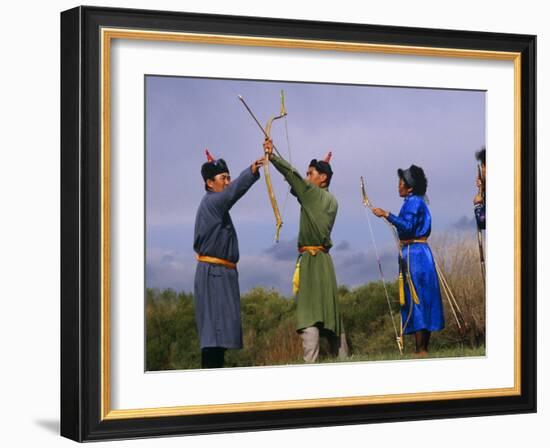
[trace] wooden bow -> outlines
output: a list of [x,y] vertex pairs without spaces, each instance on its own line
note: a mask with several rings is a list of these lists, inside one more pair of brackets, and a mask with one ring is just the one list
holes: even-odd
[[[401,355],[403,354],[404,343],[403,336],[403,325],[400,325],[400,334],[398,332],[390,299],[386,284],[381,262],[373,232],[370,217],[370,213],[367,212],[367,216],[371,238],[378,264],[379,272],[381,277],[384,290],[394,331],[396,344]],[[362,175],[360,179],[361,196],[363,205],[372,212],[373,208],[366,192],[364,180]],[[395,228],[385,217],[385,221],[392,229],[397,246],[400,262],[400,266],[402,256],[399,241],[399,237]]]
[[[272,185],[269,167],[269,154],[266,152],[264,156],[264,173],[268,194],[274,214],[276,222],[276,226],[275,241],[278,242],[279,238],[280,230],[283,224],[282,219]],[[246,103],[242,96],[239,95],[239,99],[243,104],[254,120],[258,125],[267,139],[270,139],[271,128],[274,121],[284,117],[287,115],[284,102],[284,92],[281,90],[281,108],[279,114],[269,119],[264,129],[254,115]],[[280,155],[280,154],[273,144],[273,149]]]

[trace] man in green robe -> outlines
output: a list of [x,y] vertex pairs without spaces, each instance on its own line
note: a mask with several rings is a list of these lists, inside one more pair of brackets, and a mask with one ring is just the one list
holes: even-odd
[[348,350],[339,309],[337,284],[333,263],[329,253],[332,243],[330,236],[335,220],[338,208],[337,200],[328,190],[332,176],[332,170],[329,163],[330,155],[324,160],[312,160],[308,168],[306,181],[288,162],[274,154],[271,140],[265,139],[264,149],[273,165],[284,177],[291,187],[291,192],[297,199],[301,206],[298,245],[299,253],[295,278],[295,286],[297,305],[297,332],[301,335],[304,352],[304,361],[311,363],[317,360],[319,352],[319,340],[321,335],[328,337],[332,355],[342,358],[348,355]]

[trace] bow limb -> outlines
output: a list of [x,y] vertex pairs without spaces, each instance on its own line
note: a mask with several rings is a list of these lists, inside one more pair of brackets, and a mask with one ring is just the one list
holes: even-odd
[[[361,176],[360,180],[361,184],[360,183],[361,189],[362,201],[365,207],[372,211],[374,207],[370,201],[366,192],[365,187],[364,178]],[[386,217],[383,217],[384,222],[391,228],[398,251],[399,254],[401,254],[401,249],[399,237],[397,231],[394,226],[390,223]]]
[[[264,159],[264,177],[265,177],[268,194],[274,214],[276,222],[276,228],[275,241],[278,242],[279,238],[280,230],[282,226],[282,219],[272,185],[269,167],[269,154],[265,152]],[[284,95],[281,91],[281,109],[279,115],[272,117],[267,123],[264,131],[266,138],[270,139],[272,125],[275,120],[283,118],[287,115],[284,104]]]
[[[263,164],[264,170],[264,175],[266,183],[268,194],[274,214],[276,222],[276,228],[275,241],[278,242],[279,238],[280,230],[282,226],[282,220],[277,201],[274,192],[272,185],[269,167],[269,154],[266,152],[264,156],[264,160]],[[281,117],[275,117],[270,119],[266,126],[266,136],[269,140],[271,127],[273,120]]]
[[[276,221],[276,232],[275,239],[278,243],[280,230],[282,223],[282,219],[273,189],[269,169],[269,155],[266,153],[264,157],[263,165],[264,169],[264,176],[265,176],[268,193],[275,217]],[[279,115],[273,117],[267,122],[265,130],[261,125],[258,120],[241,95],[237,96],[242,103],[263,133],[267,139],[270,139],[271,126],[274,120],[282,118],[287,115],[284,104],[284,94],[281,90],[281,109]],[[280,157],[280,154],[273,144],[273,148]]]
[[273,210],[276,221],[276,226],[275,241],[278,242],[279,238],[280,230],[282,226],[282,220],[276,199],[272,186],[270,174],[269,169],[269,159],[267,154],[264,159],[264,176],[266,180],[266,184],[270,200]]
[[[266,138],[269,138],[269,136],[265,129],[262,126],[248,105],[242,96],[243,95],[238,95],[238,98],[260,129]],[[286,116],[286,113],[284,109],[284,96],[282,95],[283,102],[282,103],[281,115]],[[282,157],[275,145],[273,143],[273,148],[277,154],[281,157]]]

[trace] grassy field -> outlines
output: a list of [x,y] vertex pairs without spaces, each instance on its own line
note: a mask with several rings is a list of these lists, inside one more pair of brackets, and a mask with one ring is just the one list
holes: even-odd
[[394,351],[389,352],[372,354],[371,355],[363,354],[353,354],[348,358],[344,360],[338,360],[327,358],[323,359],[323,362],[359,362],[382,361],[389,361],[417,359],[434,359],[472,357],[478,357],[485,356],[485,346],[475,347],[476,348],[468,347],[446,348],[442,348],[431,350],[427,358],[418,358],[412,350],[406,351],[401,356],[396,348]]
[[[400,354],[396,346],[395,350],[383,352],[368,353],[353,353],[347,358],[343,359],[333,358],[326,355],[326,353],[321,354],[318,362],[322,363],[371,362],[413,360],[440,359],[454,359],[466,357],[482,357],[486,355],[485,346],[473,347],[460,346],[454,347],[441,347],[430,350],[428,357],[419,358],[414,352],[414,342],[411,338],[409,342],[409,347],[405,347],[403,354]],[[296,365],[305,364],[300,355],[296,358],[280,364],[287,365]],[[227,367],[243,367],[232,359],[231,352],[228,352],[228,358]],[[259,364],[255,366],[261,366],[265,364]],[[274,363],[264,365],[275,365]]]
[[[446,326],[444,330],[433,334],[430,344],[430,358],[449,358],[469,356],[483,356],[485,352],[485,297],[480,274],[476,239],[433,238],[431,245],[453,291],[464,316],[467,331],[461,334],[446,301],[444,300]],[[272,290],[257,288],[242,296],[241,303],[244,348],[239,350],[229,350],[226,355],[226,366],[231,367],[300,364],[302,356],[301,341],[295,330],[295,301]],[[158,290],[148,289],[146,299],[146,360],[147,370],[200,369],[200,352],[195,322],[193,298],[191,294],[169,290]],[[351,356],[347,361],[371,361],[409,359],[414,357],[414,339],[406,336],[404,356],[399,355],[395,341],[395,336],[382,283],[375,281],[353,289],[343,286],[339,288],[340,306]],[[397,283],[387,284],[397,325],[399,325],[397,296]],[[321,341],[320,362],[336,362],[326,356],[327,350],[326,341]],[[440,259],[437,254],[446,255]]]

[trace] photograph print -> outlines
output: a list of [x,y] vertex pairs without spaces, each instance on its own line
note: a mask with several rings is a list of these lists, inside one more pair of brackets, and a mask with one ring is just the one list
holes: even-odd
[[318,363],[392,361],[485,356],[486,296],[485,279],[486,91],[476,90],[159,76],[145,75],[145,338],[147,371],[290,365]]

